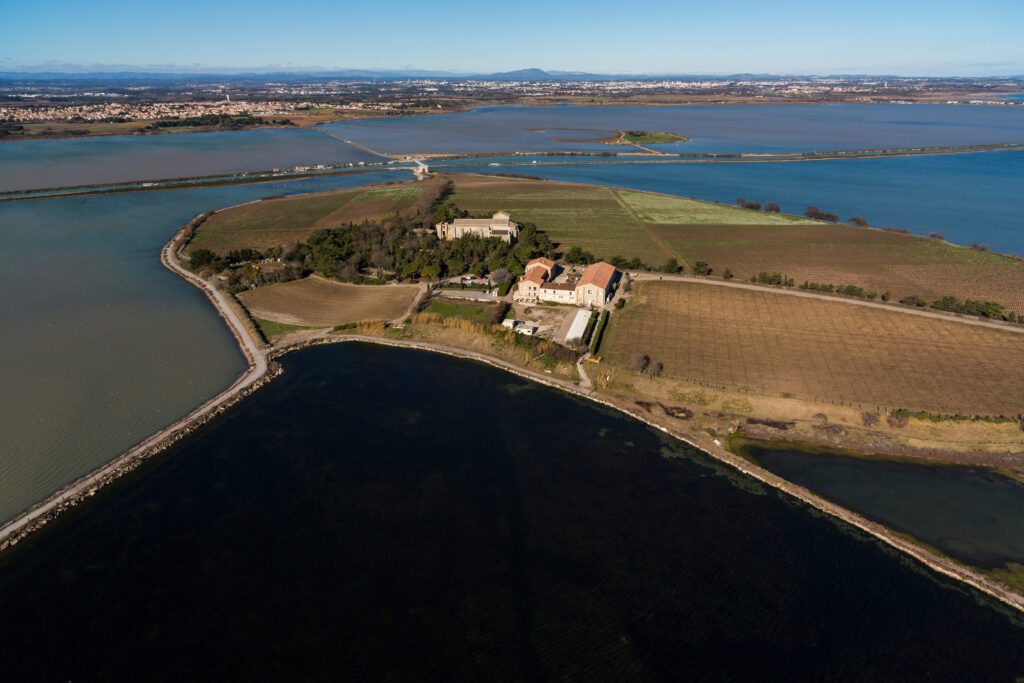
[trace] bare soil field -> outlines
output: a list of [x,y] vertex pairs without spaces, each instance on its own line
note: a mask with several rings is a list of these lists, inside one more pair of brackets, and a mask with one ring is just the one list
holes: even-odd
[[307,327],[327,327],[343,324],[374,320],[390,320],[402,315],[411,304],[418,291],[414,286],[366,285],[354,285],[331,281],[315,276],[304,279],[263,287],[240,294],[238,298],[254,316],[274,322]]
[[303,241],[318,229],[382,218],[392,214],[409,212],[434,181],[351,189],[266,200],[239,206],[215,213],[201,225],[189,245],[189,251],[205,248],[220,254],[225,254],[232,249],[251,248],[261,251],[273,246],[285,247],[290,242]]
[[626,308],[613,314],[602,349],[608,361],[628,368],[636,351],[662,363],[667,377],[760,395],[816,401],[852,403],[856,409],[904,408],[950,414],[1017,415],[1024,412],[1024,364],[1024,335],[842,303],[740,289],[681,282],[636,282],[633,300]]
[[683,262],[706,261],[720,274],[728,267],[742,281],[762,271],[780,272],[794,278],[797,285],[807,281],[838,285],[852,284],[880,293],[888,291],[894,301],[914,294],[930,302],[947,295],[1000,302],[1013,311],[1024,312],[1024,263],[1001,256],[896,232],[818,223],[781,225],[770,228],[746,225],[660,225],[653,228],[653,233],[671,247]]

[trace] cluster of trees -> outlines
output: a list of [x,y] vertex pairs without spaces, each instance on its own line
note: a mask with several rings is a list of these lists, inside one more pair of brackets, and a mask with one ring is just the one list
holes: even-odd
[[[600,259],[590,252],[583,249],[577,245],[572,247],[561,256],[561,259],[570,264],[575,265],[588,265],[599,261]],[[652,270],[654,269],[637,257],[627,259],[619,255],[614,255],[607,261],[620,270]]]
[[[874,300],[880,297],[878,292],[867,290],[861,287],[854,285],[837,285],[806,281],[798,287],[803,290],[825,293],[833,293],[841,295],[870,300]],[[882,301],[888,301],[889,293],[887,291],[881,295]]]
[[587,251],[576,245],[563,254],[563,260],[570,264],[577,265],[588,265],[594,263],[599,260],[591,252]]
[[156,121],[149,125],[148,129],[157,130],[163,128],[188,127],[214,127],[232,129],[271,124],[280,125],[289,125],[293,123],[288,119],[271,120],[249,115],[211,114],[213,113],[193,117]]
[[362,224],[316,231],[307,241],[285,256],[286,260],[302,260],[310,270],[324,276],[349,281],[360,281],[371,273],[379,279],[384,273],[398,279],[422,277],[427,278],[445,277],[469,272],[480,277],[499,271],[507,281],[509,274],[521,274],[528,260],[541,256],[553,258],[556,254],[555,246],[543,232],[530,225],[523,226],[517,243],[509,245],[499,239],[470,236],[451,241],[441,241],[433,233],[421,234],[404,225],[383,225],[366,222]]
[[[749,201],[741,197],[736,199],[736,204],[742,208],[753,210],[762,210],[762,204],[757,201]],[[780,213],[780,208],[778,204],[774,202],[769,202],[763,206],[763,211],[771,213]]]
[[662,362],[658,361],[652,362],[649,356],[639,352],[635,352],[631,358],[631,365],[632,369],[640,374],[649,373],[652,378],[662,375],[664,367]]
[[[841,220],[837,214],[826,212],[817,207],[812,205],[807,207],[804,213],[805,217],[816,220],[838,223]],[[848,219],[848,224],[857,227],[869,227],[868,220],[861,216],[853,216]]]
[[804,214],[807,218],[835,223],[839,221],[839,217],[835,214],[822,211],[818,206],[808,206]]
[[[930,307],[937,310],[1012,322],[1024,322],[1024,316],[1019,316],[1013,311],[1007,311],[1002,305],[995,302],[969,299],[962,302],[955,296],[946,296],[931,303]],[[929,303],[917,294],[901,298],[900,303],[921,308],[928,307]]]
[[1018,317],[1013,311],[1007,312],[1003,306],[995,302],[967,299],[962,302],[955,296],[945,296],[931,304],[931,308],[942,311],[958,313],[999,320],[1005,320],[1017,322]]
[[5,137],[23,133],[24,131],[24,126],[20,124],[5,122],[0,122],[0,137]]
[[750,281],[754,283],[778,286],[793,287],[794,283],[793,278],[788,277],[778,272],[770,272],[763,271],[755,275],[751,276]]

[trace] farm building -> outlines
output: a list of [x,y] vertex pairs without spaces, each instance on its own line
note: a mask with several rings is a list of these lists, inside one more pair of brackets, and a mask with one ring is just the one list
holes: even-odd
[[576,284],[567,282],[562,283],[558,282],[544,282],[538,289],[538,300],[548,302],[574,305],[577,303],[576,290]]
[[617,268],[604,261],[589,265],[576,285],[576,304],[585,307],[601,307],[607,302],[613,291],[613,287],[618,275]]
[[461,218],[439,223],[435,227],[436,233],[439,239],[450,241],[470,235],[486,238],[498,238],[509,244],[518,238],[520,225],[511,221],[509,213],[497,212],[489,219],[479,219]]
[[554,280],[559,271],[557,264],[548,259],[540,258],[529,262],[516,290],[515,298],[520,301],[531,302],[547,302],[574,305],[590,308],[601,308],[609,299],[618,276],[618,272],[611,264],[601,262],[588,266],[578,282],[559,282]]

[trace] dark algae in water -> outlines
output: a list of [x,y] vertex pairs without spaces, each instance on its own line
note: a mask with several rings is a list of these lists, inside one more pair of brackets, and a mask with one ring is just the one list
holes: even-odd
[[986,569],[994,569],[1009,563],[1024,564],[1024,484],[984,468],[865,459],[826,450],[815,452],[797,445],[769,444],[753,441],[740,447],[742,454],[774,473],[893,529],[909,534],[953,558]]
[[698,454],[635,421],[488,367],[422,352],[346,344],[285,355],[284,375],[197,432],[0,557],[0,630],[5,680],[267,680],[550,678],[705,680],[1012,680],[1024,674],[1024,629],[1016,616],[774,492],[759,495],[738,486]]

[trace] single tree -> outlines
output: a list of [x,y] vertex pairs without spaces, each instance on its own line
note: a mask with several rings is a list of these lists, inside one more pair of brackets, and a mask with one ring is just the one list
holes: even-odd
[[632,356],[631,361],[631,365],[634,370],[639,373],[644,373],[650,362],[650,358],[645,354],[636,351]]

